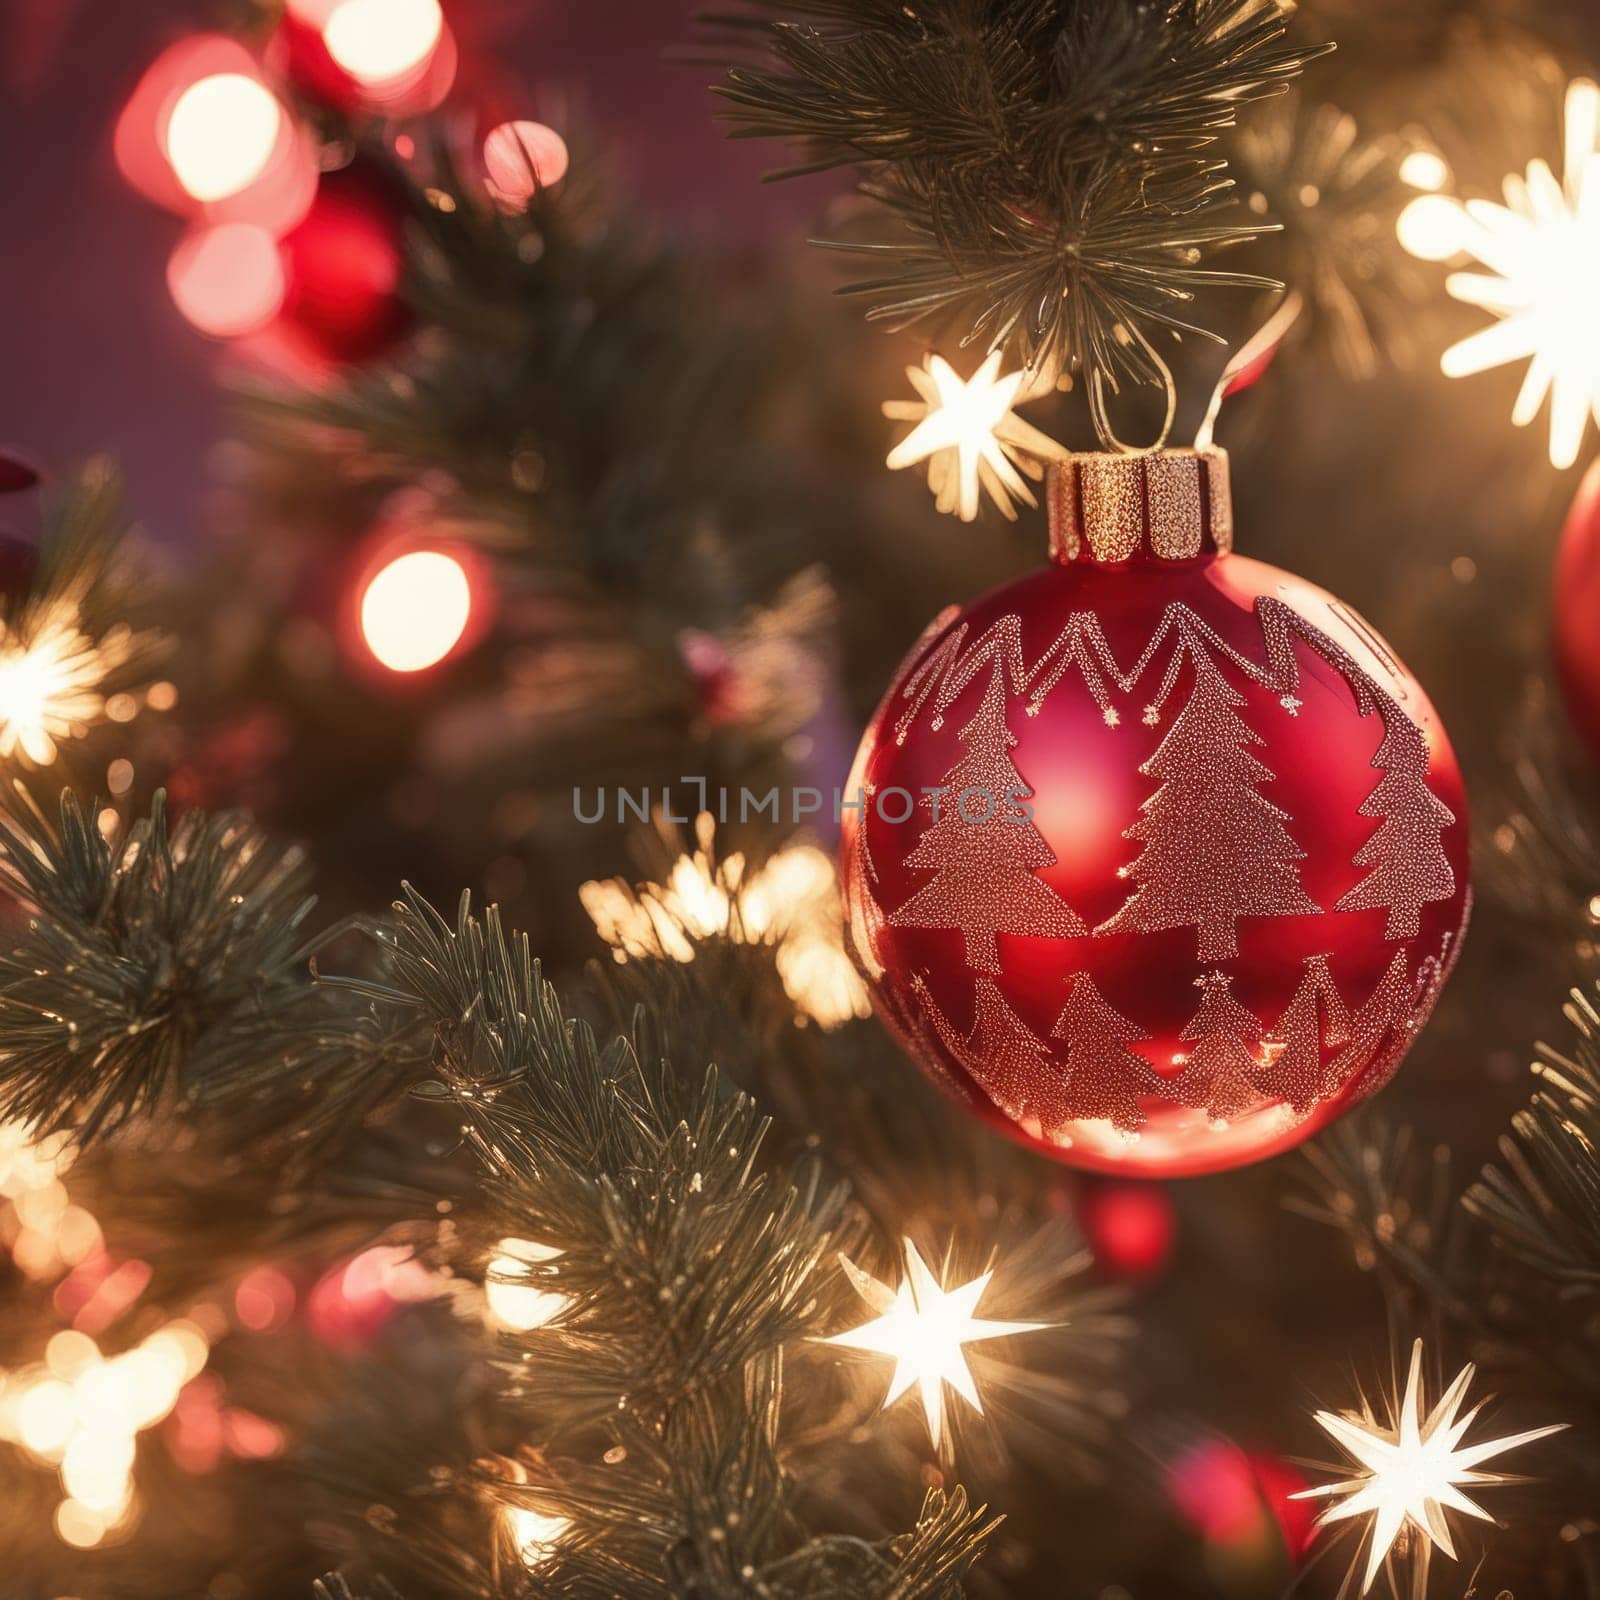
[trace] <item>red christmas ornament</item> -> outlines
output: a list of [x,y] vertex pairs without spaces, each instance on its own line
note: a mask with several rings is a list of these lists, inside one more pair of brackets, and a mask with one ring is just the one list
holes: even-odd
[[341,362],[361,362],[384,354],[405,331],[412,319],[402,296],[404,206],[394,186],[360,162],[323,176],[308,215],[280,243],[286,271],[286,295],[282,315],[285,324],[305,335],[324,358]]
[[907,658],[863,737],[850,781],[842,848],[851,941],[881,1014],[917,1061],[952,1093],[1014,1136],[1077,1166],[1129,1175],[1178,1176],[1234,1167],[1295,1145],[1389,1081],[1455,962],[1469,907],[1465,805],[1457,762],[1429,700],[1386,644],[1353,612],[1310,583],[1232,553],[1226,455],[1173,450],[1142,457],[1080,456],[1051,476],[1052,564],[935,621]]
[[1571,719],[1596,759],[1600,761],[1600,462],[1595,462],[1584,479],[1567,517],[1557,557],[1552,608],[1554,647],[1558,676]]

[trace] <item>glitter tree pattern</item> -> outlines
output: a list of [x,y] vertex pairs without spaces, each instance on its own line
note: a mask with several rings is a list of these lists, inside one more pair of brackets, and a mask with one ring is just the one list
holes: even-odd
[[1160,783],[1125,836],[1142,842],[1145,849],[1123,873],[1139,886],[1119,910],[1096,933],[1149,932],[1192,925],[1198,930],[1198,958],[1205,962],[1237,955],[1236,921],[1238,917],[1313,914],[1321,910],[1301,888],[1297,863],[1305,854],[1287,830],[1287,814],[1262,796],[1257,787],[1275,776],[1248,748],[1265,741],[1238,714],[1245,697],[1226,680],[1196,642],[1186,645],[1196,673],[1187,703],[1153,756],[1139,770]]
[[1404,949],[1396,951],[1386,972],[1369,997],[1356,1010],[1351,1024],[1349,1045],[1333,1061],[1328,1072],[1330,1086],[1341,1086],[1358,1077],[1362,1077],[1361,1093],[1369,1093],[1383,1083],[1407,1046],[1418,1014],[1418,997],[1409,970]]
[[1337,911],[1387,908],[1386,939],[1411,939],[1419,933],[1421,907],[1428,902],[1448,898],[1455,890],[1455,878],[1441,843],[1442,832],[1455,821],[1454,814],[1427,785],[1428,750],[1420,730],[1405,716],[1391,718],[1373,764],[1385,774],[1359,809],[1361,815],[1384,819],[1354,857],[1355,864],[1374,869],[1337,901]]
[[1203,995],[1199,1009],[1179,1037],[1192,1042],[1179,1075],[1165,1084],[1168,1095],[1185,1105],[1205,1110],[1212,1122],[1225,1123],[1263,1098],[1255,1082],[1260,1070],[1255,1052],[1264,1034],[1261,1022],[1232,996],[1230,978],[1219,970],[1195,980]]
[[1304,1116],[1326,1093],[1330,1084],[1323,1065],[1325,1048],[1341,1046],[1349,1037],[1350,1018],[1334,981],[1325,954],[1307,958],[1304,974],[1266,1045],[1266,1063],[1255,1079],[1262,1093],[1284,1100],[1297,1116]]
[[968,1070],[998,1107],[1037,1134],[1063,1120],[1058,1076],[1051,1064],[1049,1049],[1015,1013],[991,978],[979,977],[975,987],[975,1023],[964,1054]]
[[1147,1118],[1139,1096],[1163,1093],[1163,1085],[1143,1055],[1126,1047],[1129,1042],[1148,1038],[1149,1034],[1111,1007],[1087,973],[1074,977],[1068,1001],[1053,1030],[1053,1037],[1065,1041],[1067,1072],[1064,1095],[1072,1119],[1106,1119],[1124,1133],[1136,1133]]
[[1055,864],[1055,856],[1013,795],[1030,793],[1008,753],[1016,741],[1006,725],[1003,678],[997,669],[991,676],[980,709],[959,735],[969,752],[946,777],[935,820],[906,858],[906,866],[933,870],[936,876],[889,917],[895,927],[952,928],[961,932],[967,963],[981,973],[1000,973],[997,933],[1050,937],[1077,937],[1089,932],[1086,925],[1050,887],[1034,875],[1034,869]]

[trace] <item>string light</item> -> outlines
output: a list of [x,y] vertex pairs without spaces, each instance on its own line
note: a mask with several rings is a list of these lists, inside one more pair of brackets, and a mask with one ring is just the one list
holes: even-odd
[[424,68],[440,42],[445,20],[437,0],[343,0],[328,16],[323,26],[323,40],[336,63],[365,86],[386,87]]
[[964,1352],[966,1344],[1040,1330],[1049,1324],[980,1320],[974,1314],[994,1275],[993,1269],[953,1289],[942,1288],[910,1238],[903,1241],[907,1273],[895,1291],[847,1261],[843,1263],[857,1291],[879,1315],[874,1321],[827,1339],[828,1343],[892,1357],[896,1364],[883,1404],[884,1410],[914,1388],[918,1391],[931,1442],[939,1449],[945,1437],[944,1387],[947,1383],[981,1415],[982,1402]]
[[571,1526],[571,1519],[544,1513],[525,1507],[505,1507],[502,1512],[503,1522],[521,1564],[527,1568],[535,1568],[548,1559],[561,1535]]
[[485,1283],[485,1296],[491,1317],[502,1326],[515,1331],[525,1331],[546,1325],[570,1303],[568,1297],[543,1287],[534,1275],[534,1266],[556,1259],[563,1252],[534,1241],[516,1238],[505,1238],[498,1242],[497,1253],[488,1266]]
[[90,1549],[131,1518],[135,1509],[133,1474],[137,1436],[165,1420],[185,1386],[207,1366],[210,1341],[202,1328],[185,1318],[170,1320],[127,1351],[105,1356],[90,1330],[98,1314],[108,1321],[141,1291],[149,1270],[134,1261],[114,1269],[102,1255],[100,1230],[89,1213],[71,1203],[63,1178],[73,1162],[74,1148],[60,1135],[37,1141],[24,1124],[0,1124],[0,1238],[9,1245],[13,1261],[26,1277],[43,1282],[78,1268],[57,1290],[94,1268],[100,1285],[79,1305],[74,1323],[52,1334],[40,1360],[13,1370],[0,1369],[0,1438],[56,1472],[63,1494],[54,1516],[55,1533],[68,1546]]
[[1026,479],[1041,480],[1045,461],[1065,460],[1067,453],[1056,441],[1014,415],[1013,408],[1055,387],[1047,373],[1030,377],[1024,370],[1000,376],[1001,351],[993,351],[969,380],[963,380],[941,356],[931,353],[922,368],[908,367],[906,373],[920,400],[884,402],[884,416],[916,425],[889,453],[886,464],[894,471],[926,461],[928,478],[938,509],[970,522],[976,518],[982,489],[1009,520],[1017,517],[1013,497],[1032,507],[1038,503]]
[[568,170],[569,154],[565,141],[554,129],[528,119],[502,123],[490,131],[483,144],[483,158],[488,185],[495,198],[507,206],[520,208],[539,190],[559,182]]
[[1425,1408],[1422,1383],[1423,1344],[1414,1342],[1403,1398],[1387,1407],[1394,1423],[1382,1426],[1366,1403],[1359,1415],[1316,1411],[1315,1420],[1344,1450],[1359,1470],[1350,1478],[1303,1491],[1294,1498],[1334,1500],[1318,1519],[1318,1527],[1356,1518],[1367,1518],[1368,1554],[1360,1591],[1365,1595],[1393,1552],[1414,1551],[1413,1595],[1425,1593],[1431,1552],[1436,1547],[1454,1561],[1455,1551],[1446,1511],[1453,1511],[1489,1522],[1493,1518],[1461,1491],[1462,1486],[1486,1486],[1516,1481],[1505,1474],[1475,1470],[1484,1462],[1564,1428],[1560,1423],[1464,1446],[1461,1440],[1485,1404],[1482,1400],[1463,1415],[1459,1412],[1476,1371],[1472,1364],[1463,1367],[1430,1411]]
[[277,145],[283,119],[277,99],[261,82],[240,72],[210,74],[189,86],[175,101],[166,127],[165,148],[174,174],[190,197],[206,204],[240,193],[264,173]]
[[683,963],[694,961],[696,941],[726,936],[737,943],[773,945],[778,974],[790,999],[813,1021],[828,1029],[871,1014],[868,994],[842,943],[837,874],[830,856],[811,845],[794,845],[777,852],[757,871],[747,874],[744,854],[735,851],[718,862],[714,855],[714,820],[705,812],[696,818],[697,849],[678,857],[664,883],[631,887],[621,880],[588,881],[579,888],[580,902],[617,960],[666,958]]
[[1399,237],[1406,250],[1423,259],[1442,260],[1465,251],[1488,271],[1455,271],[1446,282],[1455,299],[1494,313],[1497,321],[1447,349],[1440,362],[1446,375],[1458,378],[1526,359],[1529,367],[1513,410],[1514,424],[1529,425],[1550,400],[1549,459],[1560,469],[1576,462],[1591,413],[1600,421],[1600,86],[1576,79],[1565,93],[1565,171],[1560,182],[1544,160],[1530,161],[1524,177],[1509,175],[1504,182],[1505,205],[1477,199],[1464,202],[1439,194],[1419,196],[1400,214]]
[[59,600],[9,628],[0,623],[0,760],[18,760],[35,767],[47,767],[57,758],[59,741],[78,736],[105,713],[106,702],[101,688],[108,676],[128,660],[134,636],[126,629],[113,630],[97,643],[80,629],[76,605]]
[[274,319],[283,306],[287,287],[283,264],[276,241],[266,229],[243,223],[228,223],[187,233],[174,248],[167,270],[168,287],[178,311],[199,331],[215,338],[236,338],[261,330]]
[[470,581],[462,564],[450,555],[435,550],[414,550],[392,559],[375,574],[362,594],[359,610],[361,635],[375,659],[397,674],[421,671],[442,661],[460,642],[471,618],[473,603]]

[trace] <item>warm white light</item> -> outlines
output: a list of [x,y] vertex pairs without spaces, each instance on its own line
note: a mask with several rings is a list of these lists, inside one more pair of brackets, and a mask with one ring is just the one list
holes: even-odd
[[47,766],[55,760],[58,742],[78,735],[104,712],[103,682],[124,659],[130,635],[112,634],[99,646],[78,628],[76,608],[64,603],[46,614],[28,619],[25,630],[8,634],[0,624],[0,760],[19,758],[34,766]]
[[100,1543],[109,1527],[107,1519],[91,1509],[70,1498],[58,1504],[54,1519],[57,1533],[62,1542],[72,1548],[89,1549]]
[[366,644],[379,663],[398,673],[420,671],[444,659],[462,638],[471,615],[472,595],[466,572],[456,559],[437,551],[411,551],[391,561],[369,582],[360,602],[360,628]]
[[964,1353],[965,1344],[1041,1329],[1047,1324],[978,1320],[973,1314],[993,1275],[992,1270],[952,1290],[941,1288],[910,1238],[903,1241],[907,1273],[896,1291],[852,1266],[852,1279],[865,1300],[882,1313],[877,1320],[824,1341],[893,1357],[897,1364],[883,1404],[886,1408],[914,1387],[918,1389],[931,1441],[939,1447],[944,1431],[944,1384],[948,1384],[981,1414],[982,1403]]
[[166,130],[166,152],[173,171],[184,189],[197,201],[213,203],[238,193],[262,175],[278,141],[282,116],[277,100],[262,83],[242,73],[221,73],[202,78],[183,92],[173,106]]
[[643,884],[636,889],[619,879],[586,882],[579,887],[580,901],[617,960],[665,957],[686,964],[695,958],[695,941],[723,937],[745,944],[769,944],[775,947],[775,964],[788,996],[811,1019],[827,1029],[871,1014],[866,988],[842,944],[838,880],[831,857],[812,845],[794,845],[776,853],[757,871],[747,875],[743,853],[733,852],[718,862],[713,855],[714,823],[709,813],[696,818],[698,849],[677,859],[663,884]]
[[327,19],[323,31],[324,42],[335,62],[353,77],[367,86],[382,86],[409,75],[424,65],[440,41],[444,18],[437,0],[342,0]]
[[[1549,457],[1562,469],[1576,462],[1591,413],[1600,421],[1600,88],[1585,79],[1572,82],[1566,94],[1564,179],[1560,182],[1542,159],[1530,162],[1524,177],[1508,176],[1504,182],[1505,203],[1439,201],[1456,207],[1461,247],[1488,271],[1452,273],[1446,284],[1453,297],[1493,313],[1498,320],[1445,351],[1441,369],[1452,378],[1475,374],[1503,364],[1527,360],[1527,373],[1513,410],[1514,424],[1529,425],[1550,400]],[[1423,243],[1439,248],[1444,234],[1443,212],[1435,208],[1429,227],[1420,230]]]
[[1035,397],[1039,378],[1024,392],[1025,371],[1000,376],[1001,351],[992,352],[969,381],[962,379],[939,354],[930,355],[924,368],[909,367],[906,375],[921,398],[918,402],[890,401],[882,406],[886,418],[916,423],[911,433],[888,453],[887,466],[896,470],[927,461],[929,483],[940,511],[956,513],[964,522],[976,519],[981,491],[986,491],[1006,517],[1015,519],[1014,498],[1032,506],[1038,503],[1023,474],[1036,481],[1043,476],[1042,461],[1066,459],[1067,452],[1051,438],[1014,415],[1012,407]]
[[1432,193],[1416,196],[1401,210],[1396,225],[1397,235],[1402,246],[1415,258],[1430,261],[1446,260],[1464,250],[1470,227],[1466,212],[1459,202],[1449,197]]
[[1441,189],[1449,179],[1449,168],[1441,156],[1433,151],[1420,149],[1411,152],[1401,162],[1398,174],[1402,182],[1420,191],[1432,192]]
[[504,1520],[519,1559],[525,1567],[535,1567],[550,1555],[555,1543],[571,1524],[568,1518],[542,1513],[526,1507],[507,1507],[504,1512]]
[[522,1331],[546,1325],[567,1306],[568,1297],[542,1286],[549,1280],[531,1278],[531,1266],[558,1258],[561,1252],[538,1242],[507,1237],[499,1242],[498,1253],[488,1266],[485,1287],[486,1299],[493,1317],[505,1328]]
[[53,1458],[63,1450],[72,1434],[76,1416],[75,1392],[72,1386],[58,1379],[45,1378],[34,1383],[23,1393],[17,1416],[20,1439],[26,1447],[38,1455]]
[[1460,1416],[1459,1411],[1476,1371],[1470,1364],[1462,1369],[1430,1411],[1425,1405],[1421,1379],[1423,1348],[1420,1338],[1413,1346],[1406,1384],[1393,1427],[1380,1426],[1369,1411],[1359,1417],[1318,1410],[1314,1420],[1339,1443],[1359,1469],[1352,1478],[1304,1491],[1293,1498],[1330,1498],[1336,1501],[1318,1517],[1319,1526],[1359,1517],[1370,1517],[1370,1543],[1361,1593],[1368,1593],[1391,1552],[1409,1529],[1419,1561],[1417,1594],[1425,1590],[1427,1563],[1435,1545],[1450,1559],[1456,1558],[1446,1511],[1452,1510],[1487,1522],[1494,1519],[1460,1490],[1462,1485],[1490,1485],[1509,1481],[1504,1474],[1474,1470],[1483,1462],[1563,1428],[1559,1423],[1462,1447],[1461,1439],[1481,1409],[1481,1402]]

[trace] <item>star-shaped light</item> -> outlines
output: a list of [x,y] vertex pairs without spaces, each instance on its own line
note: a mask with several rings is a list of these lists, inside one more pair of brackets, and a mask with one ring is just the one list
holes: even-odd
[[880,1316],[863,1326],[831,1337],[825,1342],[894,1357],[896,1367],[882,1407],[886,1409],[916,1385],[932,1442],[938,1448],[945,1433],[944,1385],[948,1384],[981,1415],[982,1403],[963,1349],[966,1344],[1042,1329],[1050,1324],[980,1320],[973,1315],[993,1276],[993,1270],[948,1291],[935,1278],[910,1238],[903,1240],[907,1272],[896,1291],[841,1257],[855,1289]]
[[1016,520],[1014,497],[1032,507],[1038,503],[1026,479],[1042,479],[1044,461],[1064,460],[1069,453],[1052,438],[1015,416],[1013,409],[1055,386],[1048,373],[1029,374],[1023,370],[1000,376],[1001,351],[993,351],[969,380],[963,380],[941,356],[931,353],[922,368],[907,367],[907,376],[921,400],[885,402],[882,413],[889,419],[917,424],[888,454],[887,467],[897,470],[925,461],[938,509],[970,522],[977,516],[981,487],[1008,519]]
[[1392,1426],[1380,1426],[1368,1405],[1359,1416],[1318,1410],[1314,1419],[1342,1447],[1359,1469],[1355,1477],[1306,1490],[1293,1498],[1335,1498],[1318,1519],[1318,1526],[1361,1517],[1370,1517],[1370,1543],[1361,1592],[1366,1595],[1397,1543],[1403,1551],[1414,1537],[1413,1594],[1420,1596],[1426,1589],[1429,1558],[1435,1545],[1454,1561],[1455,1551],[1446,1512],[1452,1510],[1487,1522],[1494,1519],[1460,1490],[1465,1485],[1492,1485],[1518,1481],[1512,1475],[1474,1470],[1483,1462],[1564,1428],[1559,1423],[1464,1446],[1461,1440],[1486,1402],[1480,1401],[1463,1415],[1457,1415],[1476,1371],[1470,1363],[1460,1371],[1431,1410],[1425,1414],[1421,1375],[1423,1348],[1420,1338],[1414,1344],[1403,1399],[1388,1410],[1396,1420]]
[[1533,422],[1549,396],[1551,404],[1549,456],[1562,469],[1576,462],[1591,411],[1600,422],[1600,87],[1588,80],[1575,80],[1566,90],[1564,175],[1560,182],[1544,160],[1530,161],[1525,176],[1504,179],[1505,205],[1475,198],[1464,203],[1439,193],[1420,196],[1402,212],[1398,232],[1408,251],[1425,259],[1444,259],[1464,250],[1489,271],[1457,271],[1446,280],[1453,297],[1495,313],[1498,321],[1447,349],[1440,364],[1448,376],[1465,376],[1526,358],[1530,364],[1512,414],[1517,426]]

